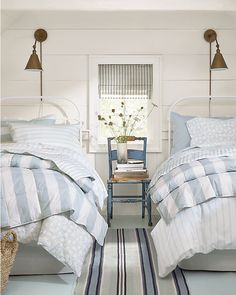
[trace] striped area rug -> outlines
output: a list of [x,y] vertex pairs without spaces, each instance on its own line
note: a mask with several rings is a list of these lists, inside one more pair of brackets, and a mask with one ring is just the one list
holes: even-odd
[[156,253],[152,240],[149,229],[109,229],[103,248],[95,242],[91,252],[87,258],[82,275],[78,280],[75,292],[76,295],[185,295],[189,294],[188,287],[183,272],[178,268],[171,274],[167,277],[163,279],[158,276]]

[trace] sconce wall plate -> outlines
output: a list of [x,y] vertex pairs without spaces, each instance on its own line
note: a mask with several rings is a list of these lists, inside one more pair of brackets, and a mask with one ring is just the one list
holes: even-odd
[[43,29],[37,29],[34,34],[34,36],[36,40],[36,41],[40,42],[44,42],[47,38],[47,32]]
[[217,37],[217,35],[215,31],[211,29],[207,29],[209,30],[205,31],[204,35],[204,39],[208,42],[211,43],[215,41],[216,41]]

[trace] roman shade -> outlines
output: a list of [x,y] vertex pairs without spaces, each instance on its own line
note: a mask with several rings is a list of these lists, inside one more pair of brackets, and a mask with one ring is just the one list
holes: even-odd
[[99,98],[116,98],[125,99],[132,98],[151,99],[153,90],[153,64],[98,64],[98,88]]

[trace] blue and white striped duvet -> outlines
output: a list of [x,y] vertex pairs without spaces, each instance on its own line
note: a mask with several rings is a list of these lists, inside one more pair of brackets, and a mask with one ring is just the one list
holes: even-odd
[[167,222],[168,222],[175,217],[177,213],[186,208],[189,208],[207,201],[213,198],[221,197],[229,197],[236,196],[236,146],[218,147],[189,149],[177,154],[164,163],[154,176],[150,184],[149,191],[154,202],[158,204],[158,209],[162,217]]
[[215,249],[236,249],[236,232],[235,228],[236,220],[236,145],[229,146],[219,146],[204,148],[192,148],[184,150],[174,155],[165,162],[162,165],[155,174],[150,184],[149,190],[151,194],[153,201],[157,203],[158,209],[162,217],[152,232],[152,235],[158,256],[158,266],[160,276],[165,276],[174,269],[181,260],[192,257],[195,253],[208,253]]
[[87,168],[85,159],[82,154],[77,153],[73,153],[69,150],[51,146],[33,144],[22,144],[12,143],[12,144],[2,144],[1,163],[1,171],[2,175],[1,188],[2,218],[1,223],[1,227],[14,227],[41,220],[56,214],[66,213],[69,218],[79,225],[83,225],[91,235],[93,235],[102,246],[107,229],[107,224],[96,208],[95,203],[102,205],[106,195],[105,187],[92,168]]

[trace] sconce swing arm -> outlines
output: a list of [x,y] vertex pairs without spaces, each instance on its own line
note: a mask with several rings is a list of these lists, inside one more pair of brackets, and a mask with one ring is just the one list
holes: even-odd
[[[208,42],[210,46],[209,47],[209,116],[211,116],[211,109],[212,89],[212,70],[220,70],[227,69],[227,66],[224,59],[222,54],[220,53],[219,44],[217,39],[217,35],[215,31],[211,29],[208,29],[204,34],[204,40]],[[216,53],[212,62],[211,43],[215,41],[216,43]]]
[[[25,68],[25,70],[38,71],[40,71],[40,94],[41,98],[43,96],[42,77],[42,70],[43,72],[42,63],[42,42],[44,42],[47,38],[47,32],[43,29],[37,29],[34,33],[35,42],[34,43],[33,47],[33,51]],[[40,44],[40,58],[38,58],[38,56],[36,52],[36,45],[38,41]],[[42,102],[42,99],[41,100]]]

